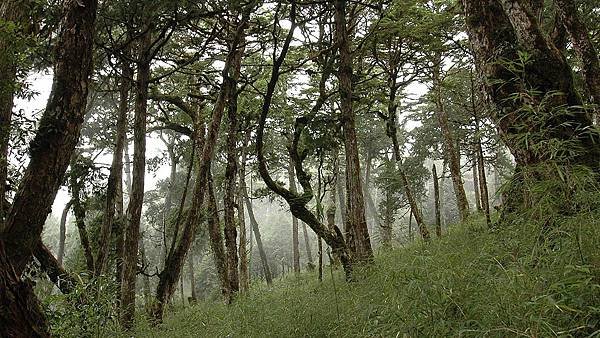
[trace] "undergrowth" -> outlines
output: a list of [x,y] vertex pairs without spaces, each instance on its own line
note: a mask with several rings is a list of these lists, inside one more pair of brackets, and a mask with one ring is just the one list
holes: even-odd
[[353,337],[452,336],[476,337],[483,336],[599,336],[600,330],[600,214],[589,212],[561,219],[561,230],[551,235],[552,241],[540,241],[543,224],[520,222],[490,231],[480,219],[453,228],[441,238],[429,243],[415,243],[407,247],[378,253],[374,266],[356,272],[356,282],[345,283],[339,270],[319,284],[313,274],[308,273],[279,282],[275,287],[255,286],[248,295],[241,296],[233,305],[206,302],[169,314],[160,328],[151,328],[142,321],[137,328],[136,336],[145,337],[313,337],[336,336]]

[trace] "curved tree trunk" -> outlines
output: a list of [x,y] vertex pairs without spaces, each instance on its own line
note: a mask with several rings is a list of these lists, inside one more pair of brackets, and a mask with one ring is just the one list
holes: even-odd
[[30,285],[20,279],[20,275],[31,259],[34,251],[39,242],[43,226],[62,181],[70,159],[78,141],[86,105],[89,79],[92,68],[92,54],[94,26],[96,15],[97,0],[66,0],[63,5],[64,13],[57,41],[59,48],[55,59],[54,80],[47,106],[39,123],[38,131],[30,147],[30,161],[14,198],[13,204],[9,211],[5,226],[0,234],[0,303],[6,311],[0,311],[0,336],[31,337],[49,337],[43,313]]
[[66,224],[68,213],[72,205],[72,201],[69,201],[65,206],[62,212],[61,217],[59,228],[59,243],[58,248],[57,261],[62,265],[64,256],[66,236]]

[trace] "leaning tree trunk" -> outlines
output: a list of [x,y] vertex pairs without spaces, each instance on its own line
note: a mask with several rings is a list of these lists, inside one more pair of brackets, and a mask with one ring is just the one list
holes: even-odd
[[57,258],[58,262],[62,265],[64,256],[66,237],[66,224],[68,213],[72,205],[72,200],[70,200],[65,206],[62,212],[59,228],[59,241]]
[[335,12],[336,39],[340,60],[338,74],[339,81],[341,120],[343,129],[346,160],[346,195],[347,221],[345,230],[346,234],[346,239],[352,260],[358,262],[368,262],[373,260],[373,254],[365,216],[365,206],[361,178],[355,122],[355,113],[353,109],[352,57],[347,24],[346,23],[346,0],[337,0],[334,2]]
[[243,38],[245,29],[247,25],[248,15],[244,12],[244,17],[233,34],[231,45],[222,73],[223,81],[220,92],[214,105],[211,124],[204,145],[195,183],[192,201],[183,230],[177,245],[169,254],[165,263],[165,267],[160,276],[156,294],[156,303],[153,310],[153,315],[156,323],[161,322],[165,303],[173,294],[185,260],[185,256],[195,238],[197,231],[199,209],[203,205],[210,167],[215,151],[220,126],[226,103],[226,99],[229,95],[230,86],[226,84],[227,79],[236,67],[235,63],[242,58],[237,58]]
[[64,14],[57,40],[57,54],[55,58],[54,81],[46,109],[39,123],[38,131],[30,147],[30,161],[14,198],[13,204],[9,211],[5,226],[0,234],[0,303],[5,311],[0,311],[0,336],[31,337],[45,337],[49,336],[44,317],[30,284],[20,280],[20,276],[39,242],[44,223],[51,210],[52,203],[61,184],[72,154],[78,141],[86,105],[89,79],[92,69],[92,54],[94,25],[96,16],[97,0],[68,0],[63,3]]
[[141,217],[144,197],[145,166],[146,148],[146,134],[148,89],[150,77],[150,64],[151,60],[150,51],[152,44],[152,34],[148,30],[141,38],[138,55],[137,70],[134,127],[134,148],[133,171],[131,186],[131,193],[127,210],[127,223],[124,240],[124,251],[122,271],[121,298],[121,326],[127,330],[132,328],[135,310],[135,302],[136,280]]
[[[300,274],[300,264],[299,241],[299,234],[298,219],[292,215],[292,243],[293,269],[296,274]],[[290,164],[288,166],[288,176],[290,191],[296,194],[297,190],[294,171],[293,164],[290,160]]]
[[248,209],[249,218],[256,242],[259,253],[260,258],[264,276],[266,281],[269,286],[273,283],[270,267],[264,246],[262,240],[259,225],[255,217],[252,204],[244,185],[244,197],[247,211]]
[[53,282],[63,294],[67,294],[73,291],[77,283],[76,279],[66,271],[58,260],[53,255],[47,247],[41,242],[39,242],[34,251],[34,257],[40,264],[41,270],[45,272],[51,282]]
[[[509,212],[516,209],[527,202],[522,187],[523,174],[530,170],[535,170],[535,166],[549,160],[587,167],[597,173],[599,168],[600,150],[598,133],[592,129],[592,121],[585,111],[578,109],[582,103],[574,87],[572,71],[565,57],[547,37],[542,30],[536,18],[519,0],[463,0],[467,27],[478,69],[484,79],[485,89],[491,103],[495,106],[491,117],[499,130],[501,138],[511,151],[517,164],[516,178],[513,182],[509,199],[505,203],[505,210]],[[529,61],[524,67],[520,80],[515,80],[515,74],[505,66],[507,62],[520,62],[520,51],[526,51],[531,57]],[[564,151],[558,159],[544,144],[550,140],[569,143],[569,149]],[[522,109],[525,105],[539,108],[537,114],[523,114]],[[531,88],[535,89],[534,95],[519,95],[527,101],[513,99],[515,94],[524,93],[531,94]],[[524,126],[528,134],[542,135],[539,139],[522,136]],[[574,107],[568,113],[559,114],[565,106]],[[543,173],[537,173],[541,175],[527,175],[537,179],[545,179]],[[573,155],[572,150],[577,150]]]

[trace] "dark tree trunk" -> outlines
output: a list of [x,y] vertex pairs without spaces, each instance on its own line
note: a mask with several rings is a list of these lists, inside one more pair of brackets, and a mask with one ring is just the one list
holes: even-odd
[[81,245],[84,253],[87,269],[91,274],[94,270],[94,260],[85,222],[86,214],[86,210],[81,200],[81,190],[85,177],[79,177],[79,167],[75,156],[71,162],[71,175],[70,179],[71,199],[73,206],[73,211],[75,218],[76,225],[78,229]]
[[230,286],[229,288],[232,296],[239,291],[239,281],[237,237],[237,231],[235,217],[236,195],[236,177],[238,169],[238,156],[237,147],[239,123],[238,114],[238,90],[237,86],[240,75],[241,61],[245,49],[244,44],[245,36],[240,36],[240,44],[233,57],[231,70],[227,77],[225,77],[223,85],[228,87],[227,91],[228,95],[227,99],[228,103],[227,115],[228,119],[228,129],[226,141],[227,164],[225,174],[224,188],[225,192],[224,197],[224,222],[225,244],[227,252],[227,259],[228,275]]
[[434,191],[434,204],[436,232],[437,237],[441,237],[441,223],[440,200],[440,192],[437,173],[436,165],[434,163],[432,167],[432,172]]
[[[561,21],[569,35],[576,51],[583,64],[582,71],[588,90],[594,104],[600,105],[600,63],[597,52],[590,38],[587,28],[580,18],[575,1],[571,0],[555,0],[557,13],[559,14]],[[600,114],[600,109],[596,107],[596,112]]]
[[355,125],[355,114],[353,110],[352,55],[350,49],[348,29],[346,22],[346,0],[336,0],[334,4],[335,10],[336,39],[340,60],[338,73],[340,96],[341,119],[344,136],[344,143],[346,158],[346,195],[347,221],[345,231],[349,250],[353,261],[360,262],[372,262],[373,256],[365,215],[365,206],[361,181],[361,174]]
[[197,300],[195,277],[194,256],[193,252],[190,252],[188,259],[189,274],[191,294],[189,300],[190,305],[194,304]]
[[474,144],[473,147],[472,161],[473,163],[472,168],[473,186],[473,190],[475,197],[475,203],[477,211],[481,212],[483,210],[482,207],[480,191],[479,187],[478,168],[478,156],[477,145]]
[[38,131],[30,146],[30,161],[16,194],[5,224],[0,235],[0,307],[6,310],[0,311],[0,336],[13,337],[50,337],[44,315],[30,285],[20,279],[20,275],[31,258],[39,242],[44,223],[51,210],[52,203],[61,184],[70,159],[78,140],[86,106],[89,77],[91,73],[94,24],[96,15],[97,0],[71,1],[64,2],[64,14],[57,43],[59,47],[55,60],[53,85],[46,109],[39,123]]
[[244,191],[246,172],[245,170],[246,166],[246,160],[247,156],[246,152],[246,148],[249,142],[250,136],[250,129],[247,130],[243,143],[239,169],[239,182],[237,192],[237,200],[238,218],[240,238],[239,239],[239,256],[240,262],[239,266],[240,280],[240,290],[246,293],[249,289],[249,263],[247,247],[247,229],[245,219],[244,196],[245,191]]
[[136,280],[141,217],[144,197],[146,145],[147,105],[148,97],[148,89],[150,77],[150,70],[152,38],[152,32],[148,31],[142,35],[138,52],[134,125],[134,152],[131,193],[127,210],[127,224],[124,239],[124,245],[123,266],[121,290],[121,326],[127,330],[132,328],[135,310],[135,302]]
[[58,46],[54,69],[54,80],[47,106],[40,121],[37,133],[30,145],[30,162],[24,174],[7,217],[6,224],[0,237],[6,247],[6,253],[17,275],[21,273],[31,259],[33,250],[39,241],[43,226],[62,181],[71,157],[79,138],[80,131],[84,118],[88,89],[89,78],[92,68],[92,53],[94,24],[96,16],[97,0],[69,0],[64,2],[64,13],[57,41]]
[[208,228],[210,244],[217,272],[221,286],[221,291],[227,302],[231,302],[231,284],[229,281],[229,272],[226,254],[226,249],[224,245],[220,222],[212,178],[213,177],[209,173],[207,206],[208,214]]
[[27,338],[50,337],[50,334],[46,325],[46,318],[38,300],[33,292],[32,285],[28,282],[20,279],[19,275],[15,271],[5,251],[4,243],[0,240],[0,310],[0,336],[10,338]]
[[[292,215],[292,248],[293,268],[295,273],[298,274],[300,273],[300,264],[299,241],[299,234],[298,219]],[[288,167],[288,176],[290,191],[296,194],[297,190],[293,164],[291,161]]]
[[98,252],[95,264],[95,276],[101,276],[106,268],[106,263],[108,255],[112,229],[114,225],[116,206],[119,184],[122,180],[123,164],[123,151],[126,144],[126,137],[128,121],[128,99],[131,86],[130,80],[133,76],[133,72],[127,61],[122,60],[122,72],[120,88],[120,99],[115,134],[115,142],[112,161],[108,180],[103,222],[100,233]]
[[[600,155],[599,138],[597,132],[590,130],[592,123],[591,118],[583,111],[576,108],[568,114],[557,114],[560,108],[566,106],[576,107],[581,105],[581,101],[576,92],[573,83],[572,71],[564,56],[545,35],[542,31],[535,16],[518,0],[463,0],[467,27],[478,69],[485,81],[484,83],[487,95],[494,106],[492,118],[496,124],[502,139],[512,152],[517,165],[517,176],[512,186],[509,200],[505,201],[505,210],[510,211],[527,202],[520,183],[523,169],[550,160],[586,166],[597,173]],[[547,146],[540,144],[551,139],[570,142],[569,150],[578,149],[577,153],[573,155],[566,151],[562,160],[547,151]],[[506,68],[506,61],[519,62],[518,51],[527,51],[532,58],[524,67],[521,81],[515,81],[513,72]],[[544,105],[537,114],[521,114],[523,104],[535,107],[544,98]],[[538,94],[527,98],[528,102],[510,99],[516,93],[530,92],[530,88],[534,88]],[[523,126],[527,127],[527,133],[545,133],[538,141],[522,137]],[[544,179],[542,175],[536,175],[537,179]],[[563,93],[558,95],[547,96],[554,93]]]
[[72,201],[69,201],[65,206],[62,212],[59,229],[59,243],[58,248],[57,261],[62,265],[64,256],[66,236],[66,224],[68,213],[72,205]]
[[67,294],[72,291],[77,283],[76,279],[72,276],[63,268],[62,264],[58,261],[44,244],[39,242],[34,251],[34,256],[40,264],[42,270],[46,273],[48,277],[58,288],[63,294]]

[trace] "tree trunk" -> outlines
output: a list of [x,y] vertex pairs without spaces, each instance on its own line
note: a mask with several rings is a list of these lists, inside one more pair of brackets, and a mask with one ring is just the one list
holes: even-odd
[[77,158],[74,157],[71,163],[71,168],[70,187],[72,196],[71,199],[73,206],[73,210],[82,248],[85,258],[88,272],[93,273],[94,269],[94,259],[85,223],[86,211],[81,202],[81,190],[85,177],[79,177],[79,167],[77,163]]
[[[300,265],[299,242],[299,236],[298,219],[292,215],[292,246],[293,268],[295,273],[298,274],[300,273]],[[290,159],[290,163],[288,167],[288,177],[290,189],[291,192],[296,193],[297,189],[295,179],[293,164]]]
[[[150,300],[151,295],[150,284],[149,276],[145,273],[142,277],[143,285],[143,289],[144,303],[147,308],[150,304],[151,298]],[[139,241],[139,249],[140,259],[143,267],[145,268],[148,266],[148,262],[145,245],[144,239],[142,234]]]
[[131,85],[130,79],[133,75],[133,71],[126,61],[122,61],[122,69],[123,73],[121,77],[120,92],[120,100],[117,120],[115,134],[115,142],[112,161],[108,180],[103,222],[100,233],[98,252],[95,263],[95,276],[101,276],[106,268],[106,263],[109,251],[109,247],[115,216],[116,198],[117,200],[119,182],[122,181],[123,163],[123,151],[126,144],[126,137],[128,122],[128,98]]
[[39,241],[43,226],[62,181],[71,157],[79,138],[80,131],[84,118],[87,97],[89,78],[92,68],[92,55],[94,24],[96,16],[97,0],[70,0],[63,3],[64,14],[57,40],[57,53],[55,60],[53,84],[47,106],[38,125],[38,130],[30,146],[30,161],[15,196],[6,220],[6,224],[0,236],[6,247],[6,253],[18,277],[31,259],[33,250]]
[[231,300],[231,284],[229,281],[229,272],[225,246],[224,247],[223,239],[216,201],[212,178],[212,175],[209,174],[208,190],[207,207],[209,215],[208,216],[208,225],[210,244],[217,272],[221,286],[222,293],[228,302]]
[[222,73],[223,81],[219,95],[214,105],[211,124],[205,142],[194,188],[192,203],[178,244],[173,251],[168,254],[164,269],[161,273],[156,293],[157,301],[153,310],[153,315],[156,323],[162,321],[164,303],[173,294],[175,285],[181,272],[186,254],[195,238],[198,221],[199,208],[203,205],[211,163],[214,156],[219,129],[225,107],[226,100],[229,95],[230,86],[226,85],[227,78],[232,70],[236,68],[236,60],[242,60],[236,56],[240,51],[240,46],[242,42],[248,18],[245,12],[244,17],[233,34],[229,52]]
[[74,288],[77,283],[76,279],[65,270],[62,265],[42,242],[39,242],[34,251],[34,256],[40,264],[42,270],[46,273],[48,277],[58,288],[63,294],[69,294]]
[[5,251],[4,243],[0,240],[0,309],[0,337],[28,338],[51,337],[47,327],[45,315],[38,300],[33,291],[32,286],[29,282],[21,280],[12,265]]
[[478,174],[478,158],[477,145],[474,145],[473,148],[472,162],[473,162],[472,168],[473,184],[473,189],[475,197],[475,202],[477,211],[482,211],[481,195],[480,194]]
[[62,212],[59,229],[59,241],[57,259],[60,265],[62,265],[64,256],[66,236],[66,224],[68,213],[72,205],[72,201],[69,201],[65,206]]
[[[594,47],[589,35],[588,30],[584,23],[580,20],[577,8],[573,0],[555,0],[556,8],[562,23],[566,29],[570,37],[576,52],[583,64],[582,71],[589,93],[592,98],[592,103],[600,106],[600,63],[597,52]],[[597,114],[600,113],[600,110],[597,106],[596,110]]]
[[368,210],[370,210],[370,214],[371,214],[377,228],[381,228],[381,220],[379,214],[372,197],[369,189],[372,163],[372,155],[369,153],[367,157],[365,173],[365,178],[364,193],[367,204]]
[[272,276],[267,256],[263,245],[258,222],[255,217],[251,201],[246,190],[245,184],[243,185],[246,208],[248,211],[250,221],[258,249],[262,267],[266,282],[270,287],[272,284]]
[[239,266],[240,278],[240,288],[242,292],[247,292],[249,289],[249,264],[247,246],[247,229],[245,219],[244,196],[244,190],[246,173],[245,169],[247,156],[247,147],[251,135],[249,128],[245,136],[241,150],[241,159],[239,169],[239,181],[237,193],[237,201],[238,217],[240,237],[239,242],[239,256],[240,262]]
[[461,172],[460,159],[460,154],[456,147],[456,141],[452,132],[448,119],[448,115],[443,101],[442,86],[442,81],[440,77],[441,65],[441,55],[438,51],[435,56],[434,64],[432,74],[433,85],[435,89],[435,97],[436,113],[444,141],[445,153],[448,160],[458,209],[462,221],[466,221],[469,215],[469,206],[465,191]]
[[336,0],[334,4],[335,10],[336,39],[340,60],[338,73],[340,96],[341,119],[344,136],[344,143],[346,158],[346,198],[347,208],[346,239],[352,260],[358,262],[369,262],[373,260],[373,255],[365,215],[365,206],[362,185],[355,125],[355,114],[353,110],[352,55],[350,49],[350,44],[346,22],[346,0]]
[[[596,132],[588,132],[592,126],[591,118],[583,111],[576,108],[564,114],[557,114],[564,106],[577,107],[582,103],[574,88],[572,71],[564,56],[545,35],[534,16],[518,0],[463,0],[467,27],[479,71],[485,79],[484,86],[489,99],[495,106],[491,117],[499,130],[499,134],[514,156],[517,166],[516,176],[511,187],[510,197],[505,204],[505,211],[510,212],[527,202],[521,183],[523,178],[521,173],[528,168],[535,170],[532,166],[549,160],[576,165],[583,165],[598,173],[600,156],[599,137]],[[515,73],[505,67],[506,62],[520,62],[520,54],[523,50],[532,57],[525,65],[519,81],[514,81]],[[557,158],[545,145],[549,138],[561,142],[569,142],[569,150],[578,149],[575,155],[566,150],[561,158]],[[525,105],[540,108],[536,114],[522,114],[522,107]],[[535,89],[536,95],[518,95],[522,98],[527,97],[527,102],[512,99],[516,93],[531,93],[531,88]],[[529,134],[544,134],[538,140],[522,136],[523,125]],[[534,179],[544,179],[544,175],[535,175]]]
[[135,310],[135,302],[136,280],[141,217],[144,195],[146,140],[147,108],[148,90],[150,75],[150,65],[151,59],[150,52],[152,41],[152,33],[148,31],[142,35],[138,53],[134,126],[134,154],[131,193],[127,210],[127,225],[125,233],[122,282],[121,289],[121,325],[126,331],[132,328]]
[[72,1],[63,3],[64,12],[57,43],[60,47],[55,58],[54,81],[46,109],[39,123],[38,131],[30,147],[30,161],[13,201],[5,225],[0,232],[0,306],[7,311],[0,311],[0,336],[13,337],[50,337],[44,315],[30,285],[19,278],[31,258],[34,250],[39,243],[42,230],[78,140],[86,106],[88,85],[92,67],[92,55],[94,24],[96,16],[97,0]]
[[189,274],[191,294],[189,300],[190,305],[194,304],[197,300],[195,277],[194,257],[193,252],[190,252],[188,259]]
[[439,187],[438,180],[436,165],[434,163],[432,167],[432,172],[434,191],[434,205],[435,215],[436,235],[438,238],[441,237],[441,223],[440,200],[440,191]]
[[223,85],[228,87],[227,91],[228,95],[227,99],[228,103],[227,115],[228,119],[228,130],[226,140],[227,165],[226,165],[224,185],[224,222],[225,244],[227,251],[227,265],[231,296],[238,292],[240,287],[238,265],[239,261],[238,256],[236,223],[235,219],[236,177],[238,169],[238,158],[237,147],[239,123],[238,118],[238,90],[237,86],[240,75],[241,61],[245,49],[244,44],[245,36],[240,36],[240,45],[234,54],[233,64],[230,73],[224,80]]

